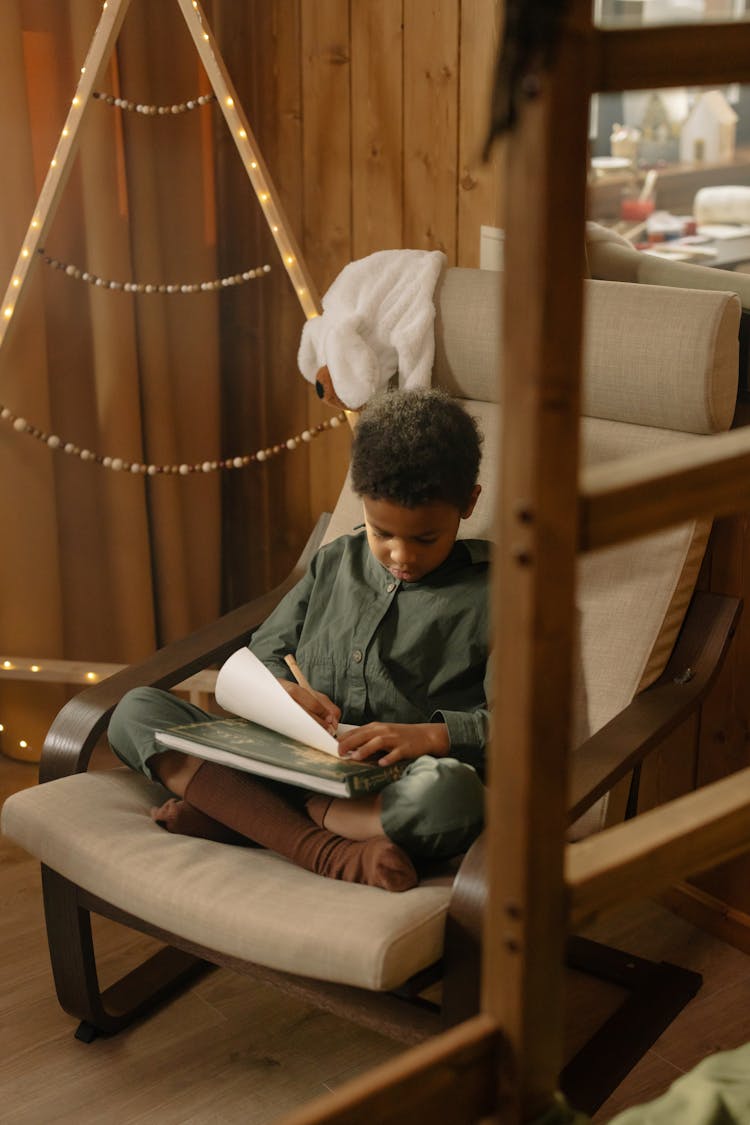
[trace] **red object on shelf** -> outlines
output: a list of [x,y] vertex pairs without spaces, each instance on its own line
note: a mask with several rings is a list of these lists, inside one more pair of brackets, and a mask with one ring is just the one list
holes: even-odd
[[644,221],[652,214],[655,208],[655,202],[651,198],[643,200],[636,198],[627,198],[621,200],[620,209],[621,219],[629,221]]

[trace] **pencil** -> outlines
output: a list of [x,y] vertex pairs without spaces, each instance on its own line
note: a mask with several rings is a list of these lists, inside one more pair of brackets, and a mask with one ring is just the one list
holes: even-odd
[[[316,694],[297,663],[293,654],[288,654],[283,658],[292,673],[297,683],[312,694]],[[338,724],[334,717],[331,715],[324,725],[331,734],[335,736]],[[317,720],[317,716],[313,716]]]
[[284,660],[298,684],[313,694],[313,689],[309,682],[300,668],[293,654],[287,654],[284,658]]

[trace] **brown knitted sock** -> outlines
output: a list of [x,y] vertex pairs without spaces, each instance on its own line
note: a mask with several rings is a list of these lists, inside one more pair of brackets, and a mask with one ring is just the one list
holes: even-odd
[[403,891],[415,886],[418,880],[409,856],[384,836],[364,841],[352,841],[316,826],[305,813],[296,808],[279,793],[251,775],[211,762],[204,762],[187,785],[184,795],[189,804],[265,847],[275,851],[308,870],[330,878],[362,883],[393,891]]
[[242,846],[253,846],[253,841],[240,834],[192,806],[187,801],[176,798],[170,798],[160,808],[151,808],[151,816],[154,821],[169,832],[207,839],[219,842]]

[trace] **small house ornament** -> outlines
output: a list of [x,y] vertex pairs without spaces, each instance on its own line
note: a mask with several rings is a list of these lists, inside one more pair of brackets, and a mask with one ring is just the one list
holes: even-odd
[[680,139],[680,162],[688,164],[706,162],[730,161],[734,158],[737,116],[724,95],[718,89],[702,93],[696,100],[682,127]]

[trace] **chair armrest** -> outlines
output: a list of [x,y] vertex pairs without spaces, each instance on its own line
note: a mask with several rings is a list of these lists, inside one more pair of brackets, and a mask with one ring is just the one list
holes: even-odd
[[266,594],[230,612],[186,637],[167,645],[140,664],[132,665],[78,694],[63,707],[54,720],[45,739],[39,771],[40,783],[86,770],[94,747],[105,729],[112,711],[124,694],[134,687],[147,685],[168,689],[208,665],[223,661],[234,651],[246,643],[251,633],[262,623],[283,597],[303,575],[325,532],[330,516],[326,513],[318,521],[293,570],[282,583]]
[[[701,592],[694,595],[671,657],[659,680],[636,697],[631,704],[574,752],[571,762],[571,793],[567,819],[571,824],[646,757],[701,702],[719,672],[742,609],[739,598]],[[446,1001],[445,1023],[457,1022],[477,1007],[479,986],[478,965],[486,892],[486,833],[480,835],[465,856],[454,881],[446,927],[444,996]]]
[[698,591],[693,598],[671,657],[663,673],[653,685],[635,697],[631,704],[578,748],[571,757],[568,823],[572,823],[633,769],[675,729],[700,703],[720,670],[742,608],[738,598]]

